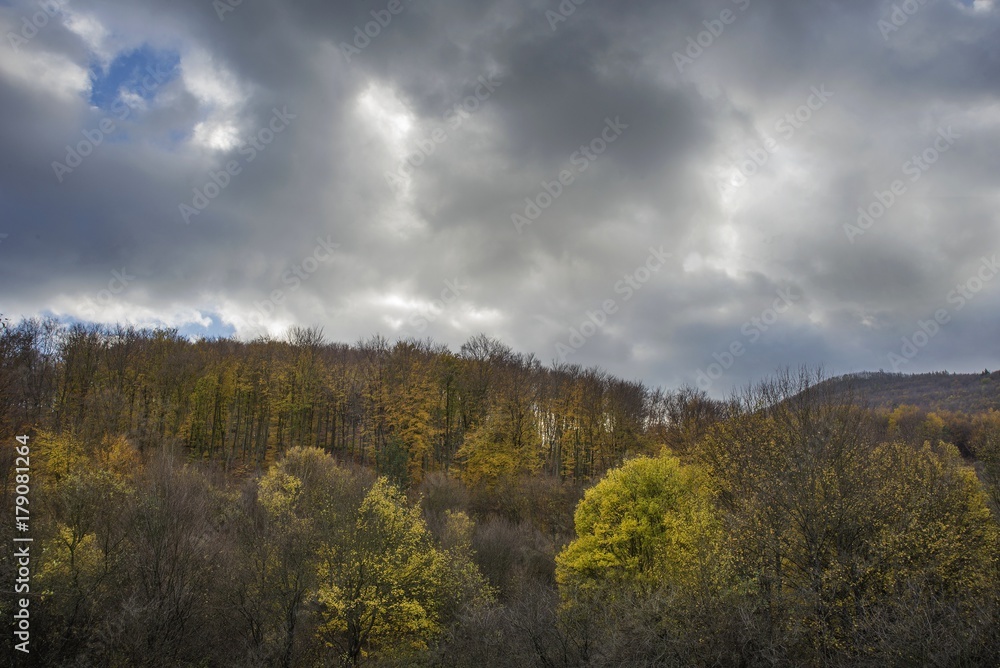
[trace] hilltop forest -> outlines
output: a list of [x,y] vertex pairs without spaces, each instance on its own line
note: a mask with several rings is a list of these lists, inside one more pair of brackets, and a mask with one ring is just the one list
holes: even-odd
[[[377,335],[353,345],[328,343],[318,329],[292,328],[284,339],[190,341],[173,330],[77,325],[34,319],[13,323],[0,317],[0,477],[4,509],[13,514],[18,485],[17,447],[30,446],[31,653],[16,651],[13,586],[19,568],[10,548],[0,551],[4,655],[23,666],[540,666],[1000,666],[1000,406],[997,373],[977,378],[969,401],[957,401],[947,373],[894,401],[886,378],[868,395],[863,377],[828,380],[807,371],[778,373],[721,402],[690,388],[666,390],[572,365],[548,365],[481,334],[454,351],[427,340],[390,341]],[[19,530],[4,521],[0,538],[9,547]]]

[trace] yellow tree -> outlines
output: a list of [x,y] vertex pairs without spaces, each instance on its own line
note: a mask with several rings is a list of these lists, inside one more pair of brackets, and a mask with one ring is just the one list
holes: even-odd
[[[402,492],[381,477],[362,502],[355,522],[321,552],[318,595],[322,618],[320,633],[327,644],[338,651],[344,666],[356,666],[366,653],[374,651],[382,655],[401,657],[426,649],[431,639],[441,631],[445,613],[467,589],[457,582],[451,554],[436,546],[418,508],[408,506]],[[468,573],[467,569],[459,569],[457,573]]]
[[520,476],[537,472],[541,463],[540,451],[541,441],[537,423],[524,421],[511,423],[505,419],[505,415],[492,410],[484,422],[468,436],[456,455],[465,463],[461,478],[470,487],[494,488],[500,485],[513,483]]
[[67,435],[57,436],[42,432],[37,441],[39,481],[42,487],[45,515],[50,515],[54,535],[43,542],[37,578],[42,601],[61,629],[61,651],[75,651],[107,619],[109,604],[119,592],[121,571],[126,552],[127,524],[122,508],[134,503],[133,475],[140,470],[136,453],[124,438],[107,439],[91,453],[85,453],[83,445]]
[[33,446],[33,453],[36,461],[35,468],[36,472],[47,481],[55,484],[64,478],[87,467],[90,453],[85,443],[69,432],[55,433],[45,430],[40,430],[36,435]]
[[435,444],[443,432],[433,418],[439,399],[435,382],[436,365],[430,351],[413,342],[399,342],[393,350],[393,392],[387,402],[387,425],[395,437],[389,441],[388,447],[401,447],[401,455],[405,455],[405,471],[395,471],[395,477],[415,485],[419,484],[431,462]]
[[708,572],[720,565],[721,523],[713,505],[711,488],[705,475],[695,467],[681,465],[678,459],[671,457],[648,458],[640,457],[612,470],[596,485],[587,491],[575,512],[576,538],[557,556],[557,580],[564,590],[610,588],[621,595],[665,585],[686,587],[705,582],[705,576],[715,577],[722,571]]
[[463,479],[469,487],[481,485],[495,487],[500,484],[513,482],[518,476],[537,472],[542,466],[542,435],[537,378],[540,366],[533,356],[514,355],[502,362],[502,369],[496,381],[496,391],[488,403],[485,416],[468,436],[457,454],[465,463]]
[[975,639],[995,636],[997,616],[995,595],[1000,563],[1000,532],[988,506],[987,497],[973,469],[965,464],[955,446],[941,442],[936,446],[926,444],[920,449],[897,443],[880,446],[877,452],[887,474],[879,493],[879,512],[868,520],[877,528],[871,551],[864,560],[869,586],[860,601],[860,614],[852,639],[873,659],[891,657],[901,665],[981,665],[989,661],[981,656]]
[[[674,457],[647,458],[643,456],[608,472],[605,478],[588,491],[575,512],[576,538],[558,555],[556,576],[563,602],[559,624],[564,628],[576,628],[586,653],[600,654],[599,665],[728,665],[718,650],[737,592],[725,543],[722,520],[713,503],[714,493],[706,475],[695,466],[684,466]],[[665,664],[662,659],[667,655],[678,656],[678,663]]]
[[262,663],[284,666],[295,665],[296,638],[301,632],[303,610],[316,590],[316,571],[319,555],[326,537],[338,533],[340,523],[349,523],[363,495],[360,482],[343,469],[338,467],[330,456],[318,448],[293,447],[258,481],[256,503],[238,514],[239,550],[245,567],[234,575],[233,606],[245,622],[246,640],[252,652]]

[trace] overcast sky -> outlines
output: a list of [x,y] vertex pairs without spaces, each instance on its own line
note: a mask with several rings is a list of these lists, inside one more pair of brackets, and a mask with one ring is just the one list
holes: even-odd
[[454,348],[480,331],[548,361],[593,365],[655,385],[699,384],[715,396],[784,365],[823,365],[829,373],[876,369],[976,371],[1000,366],[1000,269],[1000,8],[994,0],[717,2],[502,0],[496,1],[142,0],[0,1],[0,313],[177,327],[191,335],[280,336],[290,324],[323,326],[328,339],[350,342],[379,332],[390,339],[429,336]]

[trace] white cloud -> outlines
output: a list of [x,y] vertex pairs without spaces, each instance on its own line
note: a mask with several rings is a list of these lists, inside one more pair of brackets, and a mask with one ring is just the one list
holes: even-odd
[[12,57],[6,53],[0,61],[0,68],[5,74],[17,79],[23,85],[52,94],[66,101],[88,93],[90,89],[89,71],[73,62],[66,56],[42,51],[22,51]]
[[227,150],[239,145],[242,128],[239,121],[239,116],[252,93],[252,86],[243,83],[208,52],[202,49],[192,49],[182,56],[180,67],[182,80],[186,88],[198,101],[205,118],[193,127],[192,140],[196,146],[216,151]]
[[102,67],[106,67],[113,61],[118,49],[110,43],[111,32],[93,15],[75,11],[70,7],[63,5],[63,11],[66,16],[65,25],[72,32],[80,37],[94,56],[96,56]]

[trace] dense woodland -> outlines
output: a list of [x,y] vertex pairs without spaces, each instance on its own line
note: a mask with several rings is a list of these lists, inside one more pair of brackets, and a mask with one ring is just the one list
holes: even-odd
[[942,372],[919,374],[906,374],[881,371],[849,375],[824,381],[848,392],[861,392],[869,405],[893,410],[901,406],[912,406],[927,411],[942,411],[972,414],[987,412],[1000,406],[1000,371],[985,370],[976,374],[963,374]]
[[[722,402],[690,389],[660,390],[574,366],[547,366],[486,336],[473,337],[456,353],[429,341],[370,339],[351,345],[327,343],[319,330],[292,329],[285,340],[186,340],[175,331],[74,325],[28,319],[0,328],[0,470],[5,508],[13,509],[15,435],[31,436],[32,654],[15,653],[10,627],[2,646],[14,665],[121,666],[882,666],[1000,666],[1000,401],[957,407],[868,401],[859,383],[784,372]],[[16,566],[8,548],[0,552],[1,579],[13,583]],[[9,625],[15,598],[6,592],[0,610]],[[15,527],[4,521],[0,540],[11,546]]]

